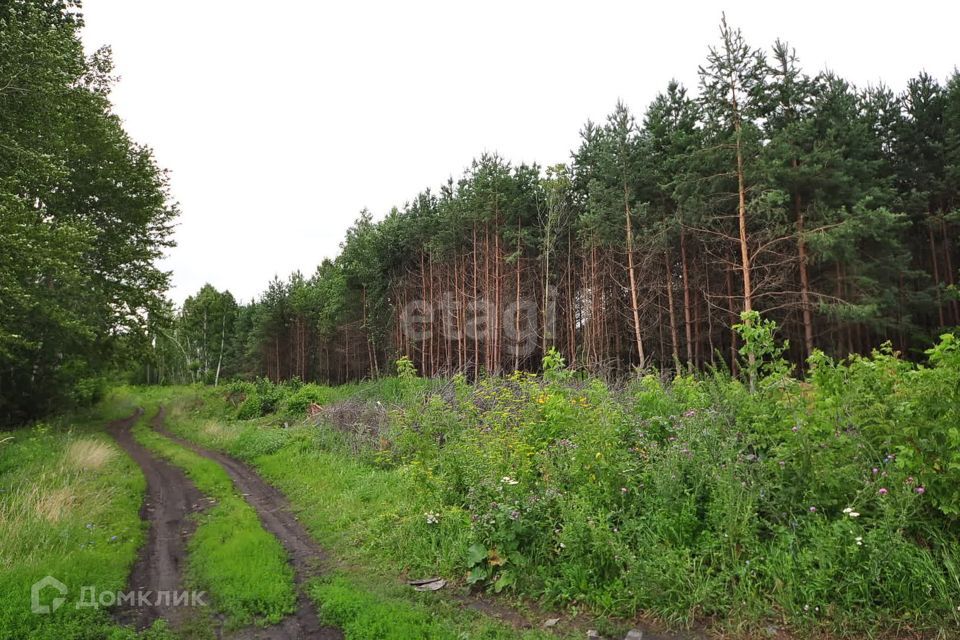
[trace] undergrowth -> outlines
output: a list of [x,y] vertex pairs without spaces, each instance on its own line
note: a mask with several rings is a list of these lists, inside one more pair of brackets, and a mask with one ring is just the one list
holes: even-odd
[[[721,629],[751,632],[782,625],[800,634],[881,635],[897,629],[952,636],[960,624],[960,341],[946,334],[922,366],[901,359],[889,349],[839,362],[815,353],[803,380],[792,377],[772,336],[773,326],[744,319],[744,381],[722,373],[666,379],[647,374],[618,387],[573,375],[554,354],[542,376],[425,381],[410,375],[343,389],[295,384],[239,383],[226,390],[163,390],[179,409],[173,426],[183,435],[249,461],[291,498],[309,529],[326,545],[386,569],[419,577],[434,572],[475,588],[535,598],[550,606],[586,607],[598,614],[631,617],[640,611],[681,627],[708,621]],[[244,389],[261,397],[274,393],[273,412],[253,420],[235,420],[245,402]],[[317,406],[308,420],[299,401],[306,396]]]

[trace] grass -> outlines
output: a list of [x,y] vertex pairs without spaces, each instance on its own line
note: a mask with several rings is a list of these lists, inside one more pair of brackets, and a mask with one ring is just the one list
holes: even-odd
[[[113,622],[108,609],[76,607],[81,586],[94,585],[98,592],[125,590],[127,576],[146,533],[138,515],[146,484],[137,467],[102,429],[107,421],[130,414],[137,403],[149,409],[133,428],[135,439],[155,453],[183,469],[202,493],[213,498],[215,505],[198,515],[198,528],[189,541],[187,576],[190,587],[207,591],[213,608],[225,615],[229,628],[276,622],[295,609],[293,574],[280,543],[262,528],[253,509],[238,495],[227,473],[217,464],[194,453],[146,426],[158,399],[182,407],[171,415],[168,426],[208,446],[227,449],[243,459],[260,461],[268,479],[287,492],[311,533],[335,552],[346,570],[335,576],[311,582],[308,591],[324,621],[342,627],[350,640],[381,638],[542,638],[556,635],[516,630],[479,612],[462,608],[457,598],[416,593],[396,577],[398,572],[422,576],[463,542],[423,526],[425,537],[417,552],[404,561],[384,560],[412,550],[409,527],[396,527],[398,514],[422,510],[412,479],[395,470],[378,470],[324,450],[311,440],[315,434],[302,426],[280,431],[245,423],[242,429],[222,421],[194,420],[183,406],[193,396],[181,389],[132,393],[121,389],[90,414],[3,434],[0,445],[0,594],[0,638],[144,638],[150,640],[212,637],[215,619],[205,611],[175,634],[161,621],[141,634]],[[30,613],[30,585],[47,574],[69,585],[66,603],[50,616]]]
[[[59,639],[132,636],[134,632],[114,625],[106,609],[76,606],[83,586],[94,586],[98,592],[124,590],[128,573],[145,533],[138,514],[146,484],[136,465],[102,432],[105,420],[130,413],[130,406],[113,400],[93,411],[0,434],[0,595],[0,638]],[[31,585],[49,574],[68,586],[65,603],[49,615],[31,613]],[[146,635],[153,637],[165,637],[161,626]],[[46,604],[55,594],[49,587],[42,596]]]
[[149,429],[144,416],[133,430],[136,439],[150,450],[183,469],[201,492],[215,501],[215,505],[198,515],[198,528],[188,543],[189,560],[187,578],[193,585],[208,592],[216,609],[227,616],[229,627],[236,628],[252,624],[274,624],[295,610],[296,597],[292,571],[283,548],[273,535],[263,529],[253,508],[237,493],[232,481],[219,464],[196,454]]
[[418,490],[416,478],[402,469],[378,469],[355,459],[328,450],[317,440],[320,436],[315,428],[300,424],[286,428],[253,422],[225,423],[221,421],[193,417],[184,407],[190,400],[167,393],[171,408],[167,427],[178,435],[207,447],[224,451],[254,466],[263,477],[287,496],[301,521],[321,544],[334,550],[346,562],[357,562],[395,573],[439,572],[448,575],[456,571],[461,550],[469,546],[463,513],[459,519],[451,513],[438,528],[428,525],[425,513],[436,507]]
[[[168,409],[167,428],[182,437],[209,448],[224,451],[254,466],[263,478],[282,491],[311,535],[337,559],[343,568],[335,578],[313,582],[308,590],[324,620],[343,628],[350,640],[385,638],[555,638],[559,634],[517,630],[486,615],[463,608],[458,598],[442,593],[416,593],[400,577],[418,578],[436,574],[458,577],[461,552],[468,545],[466,519],[447,518],[439,528],[429,525],[425,516],[431,505],[417,489],[415,478],[398,469],[377,469],[348,456],[328,451],[317,440],[317,429],[303,425],[269,426],[260,421],[230,422],[204,417],[220,396],[206,396],[211,404],[198,412],[196,389],[172,388],[135,390],[148,402],[163,402]],[[446,592],[461,593],[462,581],[455,579]]]
[[[311,583],[308,590],[324,619],[343,628],[351,639],[398,637],[512,638],[524,633],[464,609],[461,594],[471,585],[522,607],[533,599],[577,617],[581,611],[604,619],[611,637],[638,615],[680,628],[706,624],[718,634],[747,638],[781,632],[793,637],[959,637],[960,627],[960,476],[960,341],[947,336],[931,352],[928,366],[904,361],[888,350],[838,363],[816,353],[804,380],[793,379],[774,353],[758,359],[751,384],[721,373],[664,380],[648,375],[616,387],[553,367],[543,377],[527,375],[442,382],[399,378],[334,389],[302,384],[239,383],[220,388],[141,388],[124,394],[146,406],[167,405],[168,428],[185,438],[244,460],[287,496],[307,530],[340,561],[337,575]],[[242,579],[232,557],[261,553],[244,549],[258,529],[221,468],[138,424],[140,440],[188,470],[200,489],[217,498],[191,547],[191,574],[215,593],[236,590],[235,618],[256,617],[246,603],[265,592],[281,603],[290,577],[267,566]],[[101,475],[123,461],[88,433],[59,442],[58,465],[39,468],[46,492],[32,493],[25,483],[12,503],[45,526],[70,521],[80,500],[73,485],[52,478]],[[439,593],[417,594],[405,580],[438,575],[449,581]],[[34,462],[27,451],[22,460],[0,462],[0,474]],[[312,403],[321,404],[319,423],[302,419]],[[216,510],[233,501],[234,520]]]
[[499,640],[514,639],[531,640],[557,638],[552,634],[536,630],[517,630],[495,622],[478,612],[469,612],[458,609],[452,603],[427,596],[419,602],[413,602],[396,586],[392,589],[344,573],[313,582],[309,587],[309,594],[317,604],[320,617],[326,622],[342,629],[347,640],[458,640],[462,638],[485,640]]
[[[182,436],[244,459],[287,495],[313,536],[347,562],[388,577],[384,584],[435,574],[507,596],[513,603],[532,597],[549,606],[628,620],[639,614],[678,628],[707,624],[717,633],[740,635],[765,634],[771,626],[805,637],[885,637],[905,633],[947,638],[960,633],[960,457],[956,427],[960,412],[960,341],[946,335],[923,365],[902,360],[889,349],[837,363],[817,353],[804,380],[794,379],[775,353],[758,357],[752,386],[722,373],[665,380],[649,375],[616,387],[554,368],[541,377],[527,375],[443,382],[396,378],[334,389],[296,383],[241,383],[219,391],[201,388],[154,390],[176,409],[172,425]],[[303,420],[306,399],[322,405],[320,424]],[[343,583],[315,591],[341,601]],[[343,616],[355,609],[336,606]]]

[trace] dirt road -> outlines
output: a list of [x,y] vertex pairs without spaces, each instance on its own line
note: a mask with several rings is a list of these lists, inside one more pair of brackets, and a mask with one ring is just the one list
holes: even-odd
[[147,490],[140,512],[141,519],[149,522],[149,534],[128,579],[127,591],[143,592],[146,606],[124,605],[118,609],[117,616],[122,622],[132,624],[138,629],[146,628],[159,618],[167,619],[174,628],[188,616],[189,609],[174,606],[158,598],[156,594],[161,591],[171,592],[183,590],[183,571],[186,565],[186,541],[195,529],[195,522],[188,516],[201,510],[206,504],[205,498],[180,469],[153,454],[134,439],[131,429],[143,413],[142,409],[138,409],[133,415],[109,424],[108,429],[119,445],[141,467],[147,482]]
[[293,568],[298,589],[297,610],[295,614],[284,619],[279,625],[262,629],[248,629],[237,635],[242,638],[262,640],[297,639],[335,640],[344,637],[339,629],[322,625],[317,616],[313,605],[305,591],[306,581],[319,574],[319,564],[325,559],[325,554],[309,535],[303,526],[294,516],[285,497],[247,466],[226,455],[205,449],[170,432],[164,426],[165,410],[161,407],[158,417],[150,424],[157,432],[202,456],[220,464],[232,479],[236,488],[256,511],[263,527],[277,538],[285,548]]
[[[148,537],[127,584],[131,591],[183,590],[183,570],[186,564],[186,542],[196,527],[190,515],[202,509],[208,502],[181,470],[153,454],[134,439],[131,429],[144,412],[139,408],[133,415],[108,425],[109,432],[142,469],[147,481],[147,493],[140,516],[150,524]],[[166,437],[223,466],[232,479],[236,488],[256,511],[264,529],[276,536],[288,553],[298,588],[297,611],[276,625],[262,628],[252,627],[226,634],[217,629],[217,636],[240,640],[338,640],[344,637],[339,629],[322,625],[305,590],[307,579],[318,574],[318,565],[324,557],[323,552],[293,515],[285,498],[246,466],[224,455],[204,449],[175,436],[164,428],[165,412],[162,406],[151,421],[151,427]],[[146,607],[129,607],[117,612],[119,620],[143,629],[159,618],[165,619],[176,629],[191,613],[187,608],[151,605]]]

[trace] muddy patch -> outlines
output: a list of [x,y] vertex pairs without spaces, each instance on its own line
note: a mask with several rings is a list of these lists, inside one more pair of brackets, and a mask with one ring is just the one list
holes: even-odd
[[[173,605],[169,598],[161,598],[157,593],[166,592],[170,598],[184,589],[183,576],[187,560],[187,541],[197,526],[190,515],[203,509],[208,503],[196,487],[179,468],[153,454],[134,439],[131,429],[143,413],[142,409],[138,409],[132,416],[110,423],[107,429],[119,445],[140,467],[146,479],[147,491],[140,512],[141,519],[149,523],[149,532],[128,580],[127,590],[144,596],[132,604],[126,603],[116,607],[115,614],[120,623],[131,624],[140,630],[150,626],[157,619],[166,619],[175,629],[188,618],[190,608]],[[153,418],[154,422],[163,420],[162,410]]]

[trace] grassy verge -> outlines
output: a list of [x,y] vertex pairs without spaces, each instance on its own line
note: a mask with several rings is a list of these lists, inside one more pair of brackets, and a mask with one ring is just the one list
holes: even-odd
[[537,640],[556,639],[557,635],[538,630],[517,630],[505,624],[495,622],[482,612],[465,610],[454,600],[446,599],[435,594],[420,594],[421,598],[412,598],[407,587],[391,581],[386,582],[379,576],[354,572],[345,572],[311,583],[308,592],[316,604],[322,619],[343,629],[347,640],[458,640],[466,638],[484,640],[506,640],[510,639]]
[[[131,412],[131,405],[111,400],[91,412],[0,434],[0,622],[0,637],[42,639],[124,637],[136,635],[131,631],[114,625],[106,608],[77,607],[83,586],[93,586],[98,593],[122,591],[145,532],[138,515],[146,483],[135,465],[102,430],[106,421]],[[68,586],[64,603],[48,615],[31,612],[31,585],[49,575]],[[41,593],[41,604],[50,605],[57,592],[50,586]],[[162,624],[146,635],[163,637]]]
[[201,492],[216,501],[214,506],[200,514],[198,527],[189,543],[188,579],[198,588],[206,590],[210,595],[214,606],[227,616],[229,627],[240,627],[253,623],[262,624],[275,623],[294,611],[296,598],[292,572],[281,544],[262,527],[255,512],[236,491],[227,473],[216,463],[199,456],[151,430],[146,423],[150,410],[134,428],[135,438],[150,450],[183,469]]

